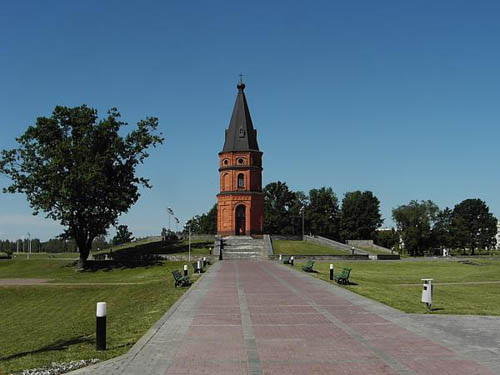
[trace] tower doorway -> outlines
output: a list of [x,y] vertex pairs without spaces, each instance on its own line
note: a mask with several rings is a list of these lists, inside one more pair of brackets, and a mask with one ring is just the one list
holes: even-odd
[[245,229],[245,206],[243,205],[238,205],[236,208],[236,213],[235,211],[236,217],[236,235],[244,235],[246,234]]

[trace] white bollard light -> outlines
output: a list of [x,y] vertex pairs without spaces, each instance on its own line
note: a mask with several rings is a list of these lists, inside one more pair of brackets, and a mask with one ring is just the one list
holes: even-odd
[[98,302],[96,310],[96,350],[106,350],[106,321],[107,311],[106,302]]
[[281,262],[282,258],[282,254],[279,254],[279,259]]
[[197,269],[200,274],[201,272],[201,265],[199,260],[197,260]]
[[188,266],[186,265],[184,265],[184,276],[188,276]]

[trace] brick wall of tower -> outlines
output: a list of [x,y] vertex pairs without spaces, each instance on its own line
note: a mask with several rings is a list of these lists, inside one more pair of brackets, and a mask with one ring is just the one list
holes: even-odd
[[[220,192],[217,197],[218,201],[218,207],[217,230],[218,234],[224,236],[236,234],[236,210],[237,206],[241,205],[245,206],[245,235],[258,234],[263,234],[263,219],[264,197],[262,191],[262,183],[261,152],[228,152],[219,154]],[[240,174],[243,178],[243,184],[238,184],[238,177]]]

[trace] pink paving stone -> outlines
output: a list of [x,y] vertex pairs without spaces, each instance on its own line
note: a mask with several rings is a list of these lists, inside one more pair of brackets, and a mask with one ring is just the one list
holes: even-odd
[[222,313],[231,314],[240,314],[240,307],[238,306],[222,305],[224,306],[213,305],[209,305],[207,304],[200,308],[200,312],[206,314],[218,314]]
[[193,325],[241,325],[241,314],[204,314],[202,313],[197,315],[193,320]]
[[275,313],[283,313],[285,312],[289,314],[304,313],[317,313],[317,310],[311,306],[305,305],[283,305],[279,306],[273,305],[252,305],[248,306],[251,314],[268,313],[268,314]]
[[[475,362],[458,359],[453,352],[438,344],[414,334],[348,301],[321,288],[315,283],[301,278],[268,262],[224,262],[192,323],[167,374],[248,374],[247,356],[240,313],[238,286],[244,291],[259,354],[263,374],[320,374],[373,375],[397,373],[371,350],[370,346],[406,366],[416,375],[478,374],[491,375],[490,371]],[[367,340],[366,346],[327,319],[314,308],[311,303],[320,306]],[[277,280],[274,276],[281,278],[285,284],[292,287],[299,295]],[[240,281],[237,285],[237,266],[239,270]]]
[[367,349],[355,340],[351,339],[336,340],[332,339],[269,339],[267,340],[257,340],[257,345],[261,361],[308,361],[322,361],[326,360],[330,361],[361,360],[373,360],[377,359],[376,355]]
[[205,306],[216,305],[220,306],[221,305],[226,305],[239,306],[239,300],[236,298],[228,297],[230,298],[222,297],[217,297],[213,298],[209,298],[205,299],[201,305],[201,309]]
[[411,332],[403,328],[397,326],[392,323],[388,322],[387,323],[373,324],[351,324],[350,327],[360,334],[366,339],[389,338],[394,338],[403,336],[412,335]]
[[217,326],[199,325],[192,325],[189,329],[185,339],[208,340],[217,341],[222,340],[235,339],[243,341],[243,331],[242,326],[232,325]]
[[239,362],[226,362],[216,363],[209,361],[201,361],[192,358],[190,360],[178,362],[174,362],[167,372],[168,375],[248,375],[248,367],[247,362],[243,361]]
[[327,325],[322,324],[318,325],[254,325],[254,334],[257,340],[264,339],[290,339],[294,338],[305,339],[320,339],[333,338],[338,339],[351,338],[344,331],[339,328],[332,325]]
[[175,361],[183,362],[193,360],[203,360],[207,361],[209,360],[228,361],[230,360],[247,361],[247,352],[242,339],[230,339],[228,340],[219,340],[215,343],[211,342],[196,340],[185,340],[180,347],[175,356]]
[[312,314],[301,314],[299,313],[295,314],[282,313],[278,314],[251,314],[251,320],[254,325],[261,324],[331,324],[323,315],[318,313]]
[[382,361],[378,360],[372,360],[374,361],[359,362],[345,362],[329,363],[325,362],[321,363],[316,362],[304,363],[297,362],[291,363],[284,363],[262,362],[263,375],[325,375],[329,374],[340,375],[396,375],[397,373]]
[[249,306],[252,305],[281,305],[300,304],[307,305],[307,302],[305,300],[298,298],[290,298],[274,297],[276,298],[270,297],[250,297],[252,298],[247,298],[247,302]]

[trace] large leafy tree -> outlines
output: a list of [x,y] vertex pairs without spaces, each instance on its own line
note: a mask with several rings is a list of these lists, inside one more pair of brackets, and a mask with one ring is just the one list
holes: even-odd
[[130,232],[127,225],[119,225],[117,228],[116,235],[113,237],[112,242],[113,245],[118,245],[131,242],[134,238],[132,232]]
[[331,188],[321,187],[323,188],[310,190],[309,195],[309,205],[306,210],[307,221],[308,221],[310,230],[312,233],[334,239],[339,239],[339,213],[338,198]]
[[268,184],[263,188],[264,196],[264,232],[272,234],[281,234],[290,233],[290,227],[292,224],[292,214],[290,211],[291,207],[295,205],[296,201],[296,196],[294,192],[290,190],[285,182],[276,181]]
[[432,234],[432,227],[439,209],[436,204],[429,200],[420,202],[413,200],[406,204],[393,209],[392,214],[393,218],[397,225],[398,230],[401,235],[405,247],[410,255],[423,255],[424,250],[431,248],[433,239]]
[[218,207],[216,203],[208,212],[201,215],[197,215],[192,218],[188,220],[184,228],[185,232],[189,231],[190,227],[192,233],[201,234],[216,234],[217,230],[217,215]]
[[397,248],[399,245],[399,235],[393,228],[389,230],[378,230],[376,233],[374,241],[377,245],[390,249]]
[[218,208],[217,204],[213,204],[215,205],[206,213],[200,216],[200,223],[201,233],[206,234],[216,234],[217,230],[217,218]]
[[382,225],[383,221],[380,212],[380,203],[377,197],[370,191],[355,191],[353,192],[347,192],[344,196],[342,203],[341,214],[341,231],[340,235],[341,239],[345,241],[351,239],[375,239],[376,229]]
[[454,233],[461,235],[457,237],[458,246],[464,248],[469,248],[473,254],[476,249],[493,247],[496,243],[495,237],[497,230],[497,220],[490,211],[485,202],[480,199],[467,199],[454,206],[452,224]]
[[436,245],[442,248],[447,247],[454,247],[454,238],[452,230],[452,223],[453,213],[450,208],[446,207],[444,210],[440,211],[436,216],[435,222],[432,231],[433,239]]
[[108,111],[106,118],[99,120],[97,110],[83,105],[72,108],[57,106],[50,117],[38,117],[34,126],[29,126],[25,133],[17,139],[19,148],[1,151],[0,164],[0,172],[10,176],[12,184],[3,190],[12,193],[18,192],[26,194],[29,203],[35,214],[45,212],[47,217],[59,221],[65,228],[64,236],[72,238],[76,241],[80,255],[80,265],[83,266],[89,254],[93,240],[96,236],[103,235],[110,226],[115,224],[119,215],[127,211],[139,198],[139,186],[150,188],[149,179],[136,176],[136,167],[149,156],[147,150],[162,142],[163,138],[155,133],[159,122],[154,116],[138,122],[136,128],[125,136],[120,135],[122,128],[127,124],[121,121],[119,112],[114,108]]

